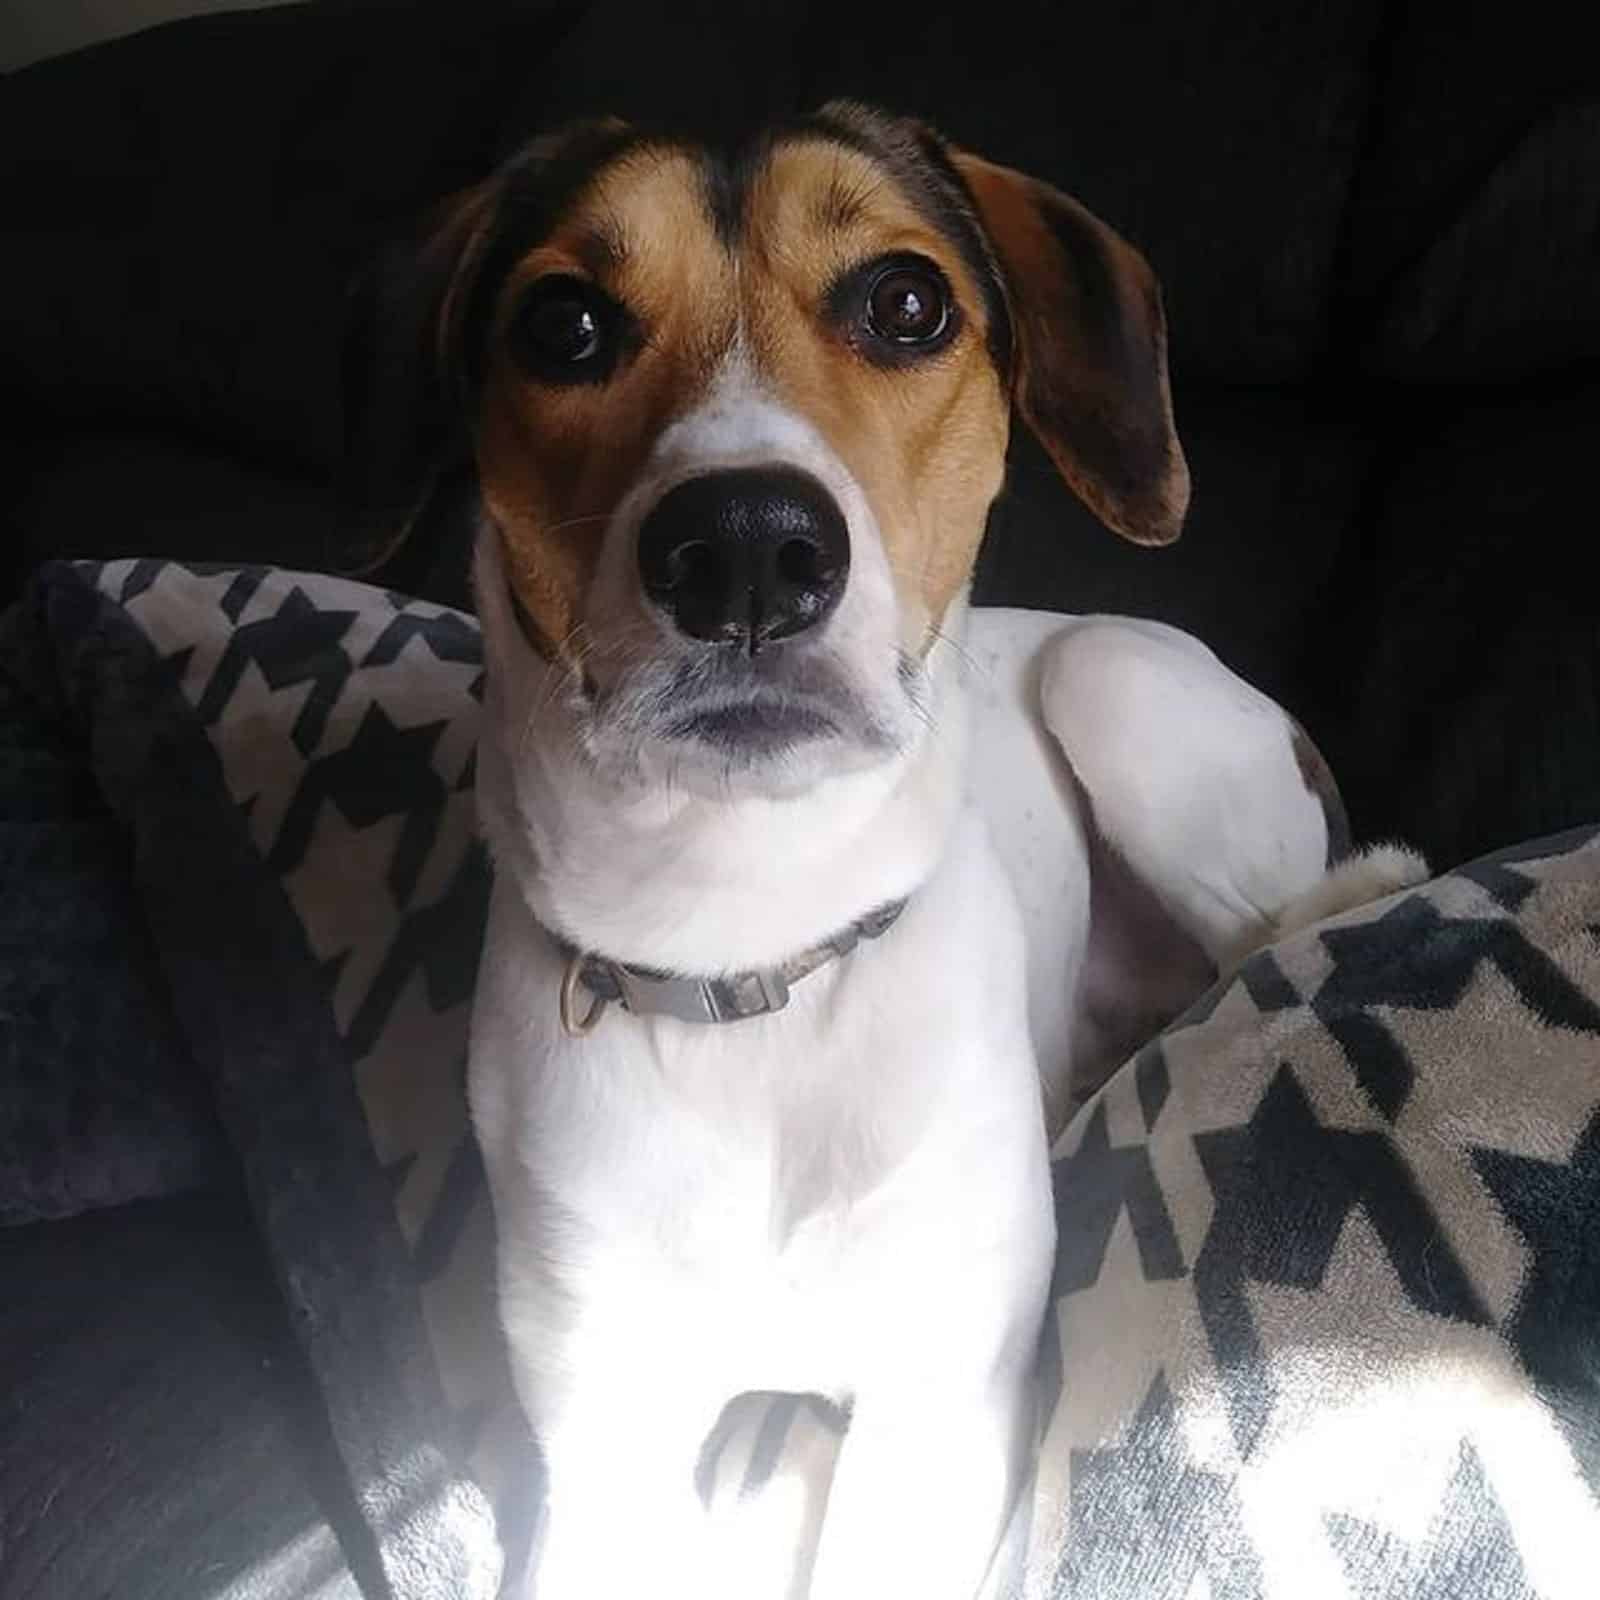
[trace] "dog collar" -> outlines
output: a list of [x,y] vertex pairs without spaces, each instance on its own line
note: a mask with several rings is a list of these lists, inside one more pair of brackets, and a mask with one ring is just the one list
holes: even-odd
[[[881,907],[777,966],[714,977],[692,977],[618,962],[581,950],[552,933],[557,945],[569,959],[560,994],[561,1021],[566,1032],[579,1037],[593,1030],[610,1003],[618,1003],[631,1013],[665,1015],[693,1023],[729,1023],[774,1013],[788,1006],[791,986],[830,962],[848,955],[861,941],[878,938],[894,924],[907,904],[903,899]],[[579,987],[587,991],[592,1000],[586,1010],[580,1010]]]

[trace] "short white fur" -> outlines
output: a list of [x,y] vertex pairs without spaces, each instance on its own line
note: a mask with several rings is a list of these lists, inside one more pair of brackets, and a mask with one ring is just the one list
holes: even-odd
[[[1327,829],[1294,764],[1289,719],[1187,637],[1154,625],[953,608],[930,650],[910,640],[866,496],[807,421],[780,408],[737,360],[696,410],[668,429],[609,527],[586,618],[598,691],[535,656],[515,622],[495,528],[482,528],[475,573],[489,672],[478,788],[497,873],[472,1032],[471,1102],[497,1210],[502,1309],[519,1390],[551,1470],[538,1600],[607,1600],[649,1592],[753,1600],[795,1593],[796,1573],[710,1531],[692,1486],[697,1451],[725,1402],[747,1389],[817,1391],[853,1408],[811,1573],[812,1600],[973,1600],[1024,1480],[1032,1420],[1028,1381],[1055,1239],[1040,1074],[1057,1087],[1072,1065],[1074,997],[1090,934],[1085,821],[1061,772],[1064,751],[1093,801],[1096,824],[1219,963],[1268,935],[1276,914],[1323,882]],[[667,489],[692,473],[756,462],[796,465],[824,483],[846,514],[853,554],[849,586],[821,641],[848,695],[890,737],[876,744],[841,736],[748,773],[694,766],[635,724],[614,738],[592,698],[683,648],[642,600],[632,564],[638,521]],[[902,896],[909,904],[889,933],[800,982],[786,1011],[720,1028],[612,1010],[586,1039],[564,1034],[557,1009],[565,961],[550,932],[613,958],[706,975],[774,963]],[[1345,904],[1392,885],[1351,871]]]

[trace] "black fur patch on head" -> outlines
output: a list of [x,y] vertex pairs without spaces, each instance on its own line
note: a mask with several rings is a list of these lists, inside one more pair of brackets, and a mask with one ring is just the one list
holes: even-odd
[[733,248],[742,233],[751,184],[770,150],[770,140],[763,135],[755,135],[736,148],[699,145],[707,206],[718,237],[725,246]]
[[519,262],[552,233],[566,214],[604,169],[645,142],[637,132],[619,123],[582,123],[553,141],[538,140],[503,167],[481,257],[472,270],[451,340],[463,364],[462,376],[469,391],[481,381],[490,325],[504,284]]
[[771,109],[758,94],[743,102],[737,97],[710,96],[691,104],[683,104],[681,95],[673,92],[668,105],[629,109],[628,124],[640,144],[682,152],[701,166],[703,200],[717,237],[731,249],[742,231],[750,186],[770,147]]

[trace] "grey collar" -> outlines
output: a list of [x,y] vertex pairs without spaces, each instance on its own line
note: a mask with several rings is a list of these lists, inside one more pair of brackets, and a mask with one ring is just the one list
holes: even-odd
[[[790,986],[831,961],[847,956],[862,940],[879,938],[898,919],[906,904],[904,899],[879,907],[828,938],[776,966],[713,977],[686,976],[618,962],[577,948],[557,935],[551,936],[568,961],[560,998],[561,1020],[567,1033],[580,1036],[592,1030],[610,1003],[618,1003],[631,1013],[668,1015],[692,1023],[730,1023],[781,1011],[789,1002]],[[584,1008],[577,991],[582,988],[591,998]]]

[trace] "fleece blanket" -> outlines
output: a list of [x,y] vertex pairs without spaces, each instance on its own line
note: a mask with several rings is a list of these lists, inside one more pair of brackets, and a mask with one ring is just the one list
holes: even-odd
[[[1077,1114],[1053,1153],[1060,1250],[1039,1365],[1041,1425],[1036,1478],[1011,1530],[1001,1588],[1032,1600],[1589,1597],[1600,1543],[1600,828],[1513,849],[1264,951],[1150,1044]],[[337,579],[265,569],[135,561],[49,567],[0,632],[0,678],[80,752],[84,779],[133,844],[125,913],[149,934],[135,961],[116,962],[119,1003],[158,1044],[110,1072],[103,1038],[27,1076],[0,1133],[7,1221],[53,1214],[196,1178],[223,1156],[241,1167],[387,1584],[395,1596],[488,1596],[516,1583],[536,1527],[539,1464],[510,1394],[492,1298],[493,1221],[461,1094],[466,1018],[490,874],[472,825],[473,752],[482,672],[476,624],[465,614]],[[803,1570],[846,1419],[804,1396],[753,1396],[731,1408],[707,1438],[701,1485],[712,1507],[759,1515]],[[45,1059],[50,1040],[14,1031],[38,1007],[18,992],[0,1012],[14,1061]],[[156,1086],[160,1118],[126,1084],[131,1072]],[[200,1068],[204,1097],[170,1065],[177,1053]],[[24,889],[42,863],[17,857],[12,881]],[[11,988],[39,979],[19,958]]]

